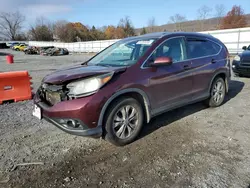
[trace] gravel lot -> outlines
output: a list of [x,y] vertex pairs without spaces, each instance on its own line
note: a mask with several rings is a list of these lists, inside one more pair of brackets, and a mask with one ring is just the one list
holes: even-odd
[[[215,109],[208,109],[201,103],[190,105],[164,114],[153,119],[145,128],[139,139],[135,142],[125,147],[116,147],[100,139],[96,139],[73,136],[65,133],[44,121],[40,121],[32,116],[32,101],[26,101],[10,104],[0,105],[0,187],[21,187],[26,188],[41,187],[68,187],[72,188],[83,187],[147,187],[151,188],[170,187],[242,187],[247,188],[250,183],[250,103],[248,99],[250,95],[250,78],[237,78],[232,79],[228,96],[224,105]],[[46,57],[38,55],[25,55],[20,52],[13,52],[9,50],[0,50],[0,71],[28,70],[32,78],[34,90],[38,87],[42,78],[47,74],[59,68],[66,67],[84,61],[92,55],[75,54],[67,56],[53,57]],[[6,64],[4,54],[9,52],[15,54],[15,63],[11,65]],[[21,163],[31,163],[41,161],[44,165],[16,166]]]

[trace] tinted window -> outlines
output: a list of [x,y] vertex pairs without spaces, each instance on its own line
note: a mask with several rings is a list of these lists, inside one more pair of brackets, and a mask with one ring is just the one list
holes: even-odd
[[153,56],[152,58],[154,59],[158,57],[171,57],[174,63],[185,60],[186,58],[186,49],[185,42],[184,38],[180,37],[181,38],[176,38],[170,39],[165,42],[158,47],[155,51],[152,56]]
[[205,40],[189,39],[187,40],[189,51],[189,58],[197,58],[205,56],[215,55],[215,54],[219,53],[219,52],[221,48],[219,45],[211,41]]

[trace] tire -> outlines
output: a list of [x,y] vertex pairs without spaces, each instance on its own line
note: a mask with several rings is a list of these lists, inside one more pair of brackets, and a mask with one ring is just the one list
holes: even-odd
[[217,77],[213,82],[210,93],[210,97],[206,100],[206,104],[210,107],[217,107],[221,105],[224,101],[226,93],[226,85],[224,79],[220,78],[222,77]]
[[[120,99],[114,101],[107,112],[105,117],[105,121],[104,126],[105,124],[104,136],[106,140],[117,146],[123,146],[128,144],[132,142],[136,139],[140,132],[143,126],[143,122],[144,118],[143,110],[141,105],[138,101],[133,98],[128,98],[122,97],[124,98],[118,98]],[[129,119],[130,115],[132,117]]]

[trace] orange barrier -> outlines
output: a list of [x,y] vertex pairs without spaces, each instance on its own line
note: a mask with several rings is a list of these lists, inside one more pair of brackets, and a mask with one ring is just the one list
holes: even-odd
[[0,104],[1,104],[6,101],[11,101],[18,102],[16,101],[28,100],[32,99],[32,94],[31,90],[32,90],[30,81],[31,77],[29,75],[27,71],[18,71],[14,72],[6,72],[0,73]]

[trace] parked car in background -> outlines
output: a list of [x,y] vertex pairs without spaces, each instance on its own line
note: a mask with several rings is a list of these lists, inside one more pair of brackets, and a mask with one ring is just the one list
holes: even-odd
[[46,76],[43,80],[34,98],[35,108],[33,112],[34,116],[45,119],[64,131],[75,135],[96,137],[101,136],[108,140],[113,144],[121,146],[130,143],[136,139],[144,125],[150,121],[153,117],[168,111],[182,106],[200,101],[204,101],[209,107],[218,107],[223,103],[225,96],[228,91],[230,75],[230,62],[228,50],[222,42],[215,38],[209,35],[194,33],[164,33],[155,33],[134,37],[124,39],[117,42],[99,53],[83,64],[66,69],[62,69]]
[[65,48],[61,48],[53,47],[55,48],[50,48],[41,52],[41,55],[50,56],[55,56],[64,55],[68,55],[69,53],[69,51]]
[[18,44],[20,45],[15,45],[13,48],[13,50],[18,51],[25,51],[23,50],[29,46],[25,44]]
[[10,48],[14,50],[14,47],[20,45],[20,43],[15,44],[15,43],[11,45],[10,44]]
[[232,64],[232,69],[235,75],[240,76],[250,76],[250,44],[247,48],[245,45],[242,49],[244,50],[242,53],[235,56]]
[[16,45],[21,44],[18,42],[10,42],[5,44],[7,45],[7,46],[11,48]]
[[40,51],[38,47],[32,46],[30,46],[24,49],[24,51],[25,54],[39,54],[39,50]]
[[14,44],[9,47],[14,50],[15,45],[16,46],[23,45],[29,46],[27,44],[23,43],[18,43],[16,44],[15,42]]
[[44,52],[49,49],[54,48],[56,47],[52,46],[47,46],[45,47],[40,47],[40,53],[42,56]]

